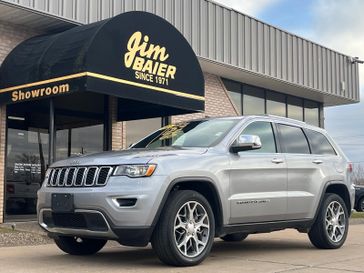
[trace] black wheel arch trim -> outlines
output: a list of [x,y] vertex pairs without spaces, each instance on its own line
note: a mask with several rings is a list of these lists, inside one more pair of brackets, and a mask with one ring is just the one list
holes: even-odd
[[222,232],[223,226],[223,211],[222,204],[218,189],[217,188],[214,182],[211,178],[203,176],[191,176],[187,177],[183,177],[177,178],[173,180],[169,184],[166,190],[160,203],[157,211],[155,215],[154,219],[152,223],[152,229],[153,231],[158,222],[167,200],[170,194],[177,184],[192,182],[208,183],[209,186],[211,186],[215,193],[217,199],[218,211],[213,214],[218,213],[219,218],[215,220],[216,225],[215,232],[216,236],[220,236],[218,235]]
[[[321,206],[324,200],[325,193],[326,193],[329,186],[336,185],[344,186],[346,189],[350,199],[350,194],[349,190],[347,186],[343,181],[337,180],[331,180],[327,182],[326,182],[321,192],[321,194],[318,205],[316,208],[316,210],[315,215],[313,219],[313,222],[315,222],[317,218],[319,213],[319,209]],[[348,207],[348,214],[350,217],[351,213],[351,207]],[[344,201],[345,203],[345,200]]]

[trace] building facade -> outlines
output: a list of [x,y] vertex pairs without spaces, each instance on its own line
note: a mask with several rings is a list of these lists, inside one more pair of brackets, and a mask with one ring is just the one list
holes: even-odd
[[[68,0],[0,0],[0,64],[17,45],[34,36],[54,34],[82,25],[93,23],[130,11],[146,11],[164,18],[180,31],[192,47],[202,68],[205,82],[205,111],[184,115],[163,116],[150,118],[141,116],[131,120],[119,115],[121,110],[128,105],[112,95],[90,95],[87,100],[77,95],[71,97],[56,97],[50,106],[47,99],[25,102],[0,104],[0,222],[34,218],[36,197],[36,192],[42,181],[45,167],[53,161],[81,154],[126,148],[131,144],[152,131],[169,122],[173,123],[193,118],[248,114],[269,114],[285,116],[323,127],[324,123],[323,107],[355,103],[359,101],[359,84],[358,67],[353,58],[287,32],[209,0]],[[50,128],[50,119],[55,122]],[[54,111],[50,112],[49,107],[54,107]]]

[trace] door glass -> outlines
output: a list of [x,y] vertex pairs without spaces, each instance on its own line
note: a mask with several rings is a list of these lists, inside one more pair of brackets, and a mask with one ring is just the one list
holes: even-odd
[[161,122],[162,122],[161,118],[149,118],[151,119],[134,120],[130,121],[126,121],[126,144],[128,148],[131,144],[135,143],[144,138],[153,132],[161,128]]
[[278,124],[278,125],[280,132],[280,141],[283,146],[283,149],[285,153],[307,154],[310,154],[310,152],[307,140],[301,128],[286,125]]
[[267,122],[261,122],[260,121],[252,123],[245,128],[243,132],[244,135],[254,135],[259,136],[262,144],[262,146],[260,149],[252,150],[248,151],[250,152],[265,153],[276,153],[276,145],[273,131],[271,123]]
[[48,147],[49,149],[48,128],[49,120],[47,103],[42,102],[22,103],[7,106],[7,143],[6,166],[6,179],[5,192],[6,202],[5,207],[6,213],[6,217],[13,218],[23,218],[27,215],[36,215],[36,203],[37,191],[41,186],[48,163]]
[[76,93],[68,97],[59,97],[55,99],[55,118],[56,140],[56,147],[55,160],[61,160],[70,157],[99,152],[103,152],[104,144],[104,96],[99,94]]

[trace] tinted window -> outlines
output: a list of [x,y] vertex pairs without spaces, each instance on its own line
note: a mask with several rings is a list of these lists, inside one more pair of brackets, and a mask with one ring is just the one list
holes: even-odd
[[246,85],[245,84],[243,91],[244,92],[243,97],[243,113],[244,115],[248,115],[265,114],[265,93],[263,89],[258,88]]
[[280,116],[286,116],[286,110],[285,95],[273,92],[267,92],[266,96],[267,100],[266,99],[267,113],[270,114]]
[[304,108],[304,112],[305,122],[317,126],[319,126],[319,104],[315,102],[311,101],[306,101],[305,99]]
[[310,152],[307,140],[301,128],[279,124],[278,126],[280,131],[280,133],[281,143],[283,147],[283,151],[286,153],[309,154]]
[[255,151],[253,152],[268,153],[275,153],[276,151],[276,146],[275,142],[274,135],[271,123],[267,122],[254,122],[246,127],[243,132],[242,134],[247,135],[254,135],[259,136],[261,140],[262,146],[260,149],[250,151],[250,152]]
[[307,130],[306,133],[310,143],[312,151],[313,154],[328,155],[336,155],[336,152],[327,139],[324,135],[318,132],[311,130]]
[[298,120],[303,121],[303,100],[298,98],[292,97],[288,97],[287,100],[288,105],[287,106],[288,113],[288,117],[291,118]]

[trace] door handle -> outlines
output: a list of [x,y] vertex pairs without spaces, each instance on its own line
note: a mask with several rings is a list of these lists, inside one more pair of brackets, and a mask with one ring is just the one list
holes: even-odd
[[271,162],[277,164],[285,163],[284,162],[284,160],[280,158],[274,158],[274,160],[273,158]]
[[324,162],[322,160],[316,159],[312,161],[312,163],[317,164],[321,164]]

